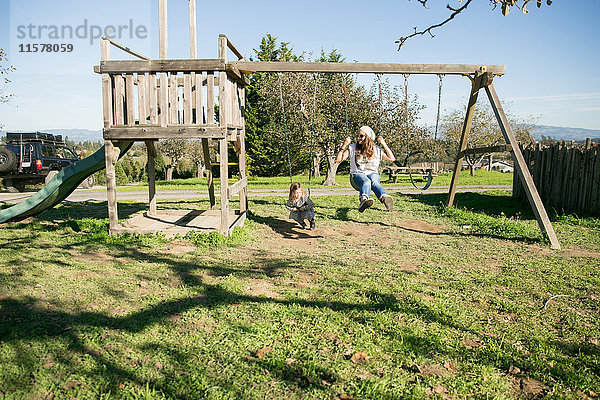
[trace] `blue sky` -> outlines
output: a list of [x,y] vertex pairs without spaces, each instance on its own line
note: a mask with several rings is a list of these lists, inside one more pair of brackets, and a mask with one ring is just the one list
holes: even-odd
[[[515,8],[508,17],[503,17],[498,9],[492,10],[488,0],[477,0],[451,23],[435,31],[435,37],[424,36],[413,38],[399,51],[394,41],[417,27],[422,28],[446,18],[445,1],[430,0],[430,9],[425,9],[416,0],[372,1],[249,1],[206,2],[197,0],[198,52],[200,58],[217,58],[217,36],[224,33],[246,57],[250,57],[264,35],[269,33],[291,43],[297,53],[316,56],[322,51],[339,50],[348,61],[399,63],[488,64],[506,64],[507,74],[493,81],[505,107],[510,114],[539,124],[594,129],[600,129],[600,78],[597,72],[600,59],[599,33],[600,0],[555,0],[553,4],[539,9],[532,5],[527,16]],[[132,26],[142,35],[132,35],[129,28],[122,30],[119,41],[145,55],[158,59],[157,0],[100,1],[84,0],[0,0],[0,44],[8,53],[10,63],[18,69],[10,75],[11,82],[6,89],[16,95],[10,103],[0,105],[0,122],[6,130],[65,128],[100,129],[102,125],[100,77],[92,72],[93,65],[99,64],[100,44],[89,37],[112,26]],[[188,58],[189,49],[187,0],[170,0],[168,9],[169,29],[169,58]],[[42,31],[48,43],[73,44],[73,52],[43,54],[20,52],[20,45],[37,42],[37,29],[43,25],[78,28],[79,37],[65,37],[61,39],[47,39],[48,30]],[[417,95],[426,108],[422,114],[423,125],[434,124],[438,81],[436,76],[410,76],[409,92]],[[444,80],[443,109],[464,109],[471,85],[464,77],[448,77]],[[374,76],[360,75],[360,83],[371,85]],[[111,55],[113,59],[130,59],[114,48]],[[402,84],[403,76],[389,77],[392,84]],[[226,21],[217,20],[219,15],[226,15]],[[482,92],[479,101],[488,101]]]

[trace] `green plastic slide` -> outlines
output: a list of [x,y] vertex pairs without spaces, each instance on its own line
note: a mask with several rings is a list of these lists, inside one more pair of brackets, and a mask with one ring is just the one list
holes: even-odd
[[[18,221],[38,214],[49,208],[53,207],[69,196],[87,177],[96,172],[105,168],[105,153],[104,146],[90,156],[73,163],[63,169],[38,192],[23,202],[14,205],[6,209],[0,210],[0,223],[11,221]],[[134,142],[119,142],[115,144],[120,150],[119,158],[121,158],[131,147]]]

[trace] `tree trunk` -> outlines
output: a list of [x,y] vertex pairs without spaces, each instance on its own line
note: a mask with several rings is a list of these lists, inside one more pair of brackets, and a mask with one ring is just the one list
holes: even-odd
[[493,157],[493,153],[491,153],[489,154],[488,163],[488,171],[492,171]]
[[330,152],[329,151],[327,155],[328,165],[326,178],[323,184],[325,186],[332,186],[337,185],[335,178],[337,171],[338,168],[340,164],[335,162],[336,155]]
[[315,155],[314,153],[313,164],[313,177],[320,177],[320,164],[322,157],[321,153],[316,153]]
[[172,165],[168,165],[167,167],[166,165],[166,181],[172,181],[173,171],[174,169]]
[[196,177],[198,178],[202,178],[204,175],[204,166],[201,160],[200,160],[196,166],[197,167],[196,172]]

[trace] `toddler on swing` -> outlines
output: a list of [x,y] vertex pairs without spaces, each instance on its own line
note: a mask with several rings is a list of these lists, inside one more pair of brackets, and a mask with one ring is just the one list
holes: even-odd
[[298,222],[302,228],[306,228],[305,220],[309,221],[310,230],[315,230],[315,221],[314,204],[303,189],[300,183],[296,182],[290,186],[289,198],[285,206],[290,211],[289,218]]

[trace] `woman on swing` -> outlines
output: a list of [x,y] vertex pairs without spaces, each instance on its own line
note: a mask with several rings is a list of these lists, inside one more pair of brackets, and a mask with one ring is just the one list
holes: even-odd
[[350,157],[350,183],[355,189],[359,191],[359,196],[360,204],[357,211],[362,212],[373,205],[375,201],[370,197],[371,189],[377,198],[383,203],[388,211],[392,211],[393,207],[393,198],[386,193],[380,182],[379,165],[382,159],[389,161],[395,161],[395,157],[383,138],[380,136],[376,139],[382,147],[375,145],[375,132],[368,126],[362,126],[359,130],[356,142],[351,144],[351,138],[347,137],[343,144],[341,149],[336,158],[337,163],[343,162]]

